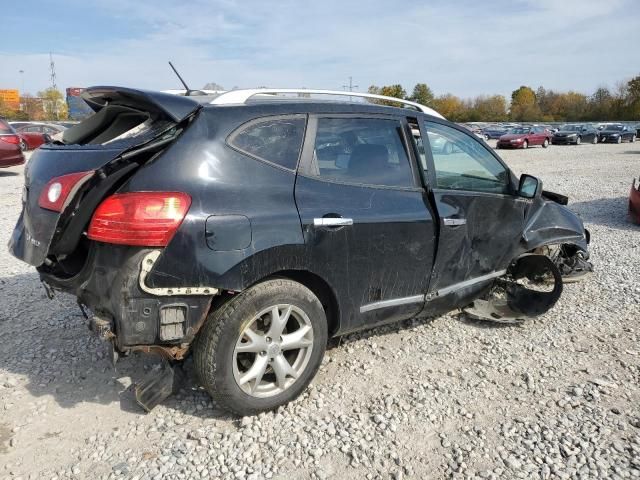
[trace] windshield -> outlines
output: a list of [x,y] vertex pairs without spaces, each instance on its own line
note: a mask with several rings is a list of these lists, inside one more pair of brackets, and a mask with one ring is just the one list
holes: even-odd
[[620,131],[624,128],[623,127],[622,125],[610,125],[605,127],[605,130],[614,131]]
[[579,125],[565,125],[561,127],[560,130],[565,131],[579,131],[581,130],[581,126]]
[[530,130],[531,129],[527,128],[517,127],[518,128],[514,128],[508,133],[515,134],[528,134]]

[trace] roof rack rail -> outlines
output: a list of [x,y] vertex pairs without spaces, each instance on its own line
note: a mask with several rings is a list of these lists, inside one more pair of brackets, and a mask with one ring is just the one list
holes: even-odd
[[[192,92],[201,92],[207,95],[216,95],[227,92],[224,90],[217,90],[201,89],[197,89]],[[166,93],[176,95],[182,96],[186,94],[187,90],[183,89],[168,89],[166,90],[161,90],[162,93]],[[199,95],[202,96],[202,94]]]
[[216,105],[243,104],[252,97],[260,95],[294,94],[311,95],[323,95],[353,97],[388,101],[398,103],[412,108],[418,111],[440,118],[445,119],[442,115],[430,108],[421,104],[399,98],[367,93],[354,92],[350,91],[341,91],[310,89],[276,88],[259,88],[257,89],[244,89],[227,91],[211,101],[210,103]]

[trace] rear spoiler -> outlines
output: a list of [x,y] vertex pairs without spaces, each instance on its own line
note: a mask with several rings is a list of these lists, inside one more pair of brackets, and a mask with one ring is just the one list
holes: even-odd
[[166,93],[112,86],[94,86],[86,89],[81,95],[84,101],[96,112],[100,110],[107,105],[118,105],[136,109],[151,113],[164,114],[177,123],[183,120],[200,107],[200,103],[189,97],[173,95]]

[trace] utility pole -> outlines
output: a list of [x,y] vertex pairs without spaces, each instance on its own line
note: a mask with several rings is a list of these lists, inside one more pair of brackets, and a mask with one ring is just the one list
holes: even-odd
[[[357,85],[354,85],[353,82],[353,77],[351,76],[349,76],[349,84],[347,85],[343,85],[343,90],[347,90],[347,88],[350,92],[354,92],[352,91],[360,86]],[[353,100],[352,97],[349,97],[349,101],[351,102]]]
[[349,89],[348,90],[352,92],[354,89],[359,88],[359,86],[353,84],[353,77],[351,76],[349,76],[349,84],[347,85],[343,85],[343,89],[345,90]]
[[20,90],[20,100],[21,98],[20,105],[20,109],[23,110],[25,109],[24,105],[24,101],[21,100],[24,96],[24,70],[20,69],[19,71],[20,77],[20,81],[21,85]]

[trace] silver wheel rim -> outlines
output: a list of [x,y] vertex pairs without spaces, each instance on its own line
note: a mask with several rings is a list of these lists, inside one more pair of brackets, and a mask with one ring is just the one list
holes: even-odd
[[581,142],[581,138],[579,137],[577,137],[576,144],[578,144],[578,146]]
[[293,385],[305,370],[309,362],[313,347],[313,327],[307,314],[297,306],[286,304],[279,304],[263,309],[245,326],[236,343],[233,354],[233,375],[238,386],[248,395],[260,398],[271,397],[282,393]]

